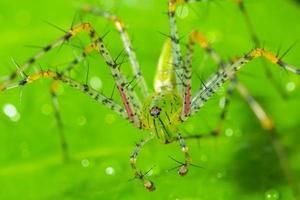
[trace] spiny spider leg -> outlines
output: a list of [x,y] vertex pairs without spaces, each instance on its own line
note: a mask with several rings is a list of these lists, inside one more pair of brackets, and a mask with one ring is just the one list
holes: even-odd
[[206,87],[201,88],[196,94],[193,99],[192,101],[192,105],[191,114],[195,114],[214,93],[225,83],[225,81],[231,78],[247,63],[258,57],[263,57],[273,63],[278,65],[280,67],[295,74],[296,74],[300,75],[300,69],[295,68],[295,67],[284,62],[282,60],[272,53],[261,48],[256,48],[248,53],[244,56],[236,61],[232,64],[228,66],[227,66],[223,69],[218,70],[218,72],[211,77],[209,79],[205,85]]
[[[256,48],[261,46],[261,43],[255,30],[252,22],[249,15],[244,3],[244,0],[234,0],[238,5],[240,12],[241,10],[242,15],[252,39],[253,42]],[[265,73],[267,77],[270,81],[279,94],[284,98],[287,98],[287,94],[286,93],[282,88],[279,82],[274,79],[274,77],[270,69],[269,68],[268,63],[263,59],[261,59],[261,63],[264,68]]]
[[137,178],[143,181],[144,186],[148,191],[152,191],[155,190],[155,187],[153,182],[147,179],[143,173],[139,170],[137,168],[136,164],[137,158],[142,148],[146,143],[154,138],[155,137],[151,136],[141,140],[140,142],[136,144],[135,148],[130,157],[130,162],[132,169],[134,173],[135,178]]
[[90,44],[83,49],[82,53],[78,56],[65,68],[64,68],[62,72],[63,74],[71,72],[75,67],[78,64],[82,61],[94,50],[95,50],[96,43],[94,42],[91,44]]
[[[259,122],[261,127],[267,132],[270,133],[271,139],[271,144],[273,147],[275,151],[280,164],[282,170],[288,182],[292,188],[295,195],[299,195],[299,189],[294,179],[294,174],[292,170],[288,164],[287,157],[286,155],[284,146],[279,142],[278,133],[276,129],[275,128],[273,121],[269,116],[262,106],[258,103],[243,84],[239,82],[231,82],[233,87],[236,87],[239,92],[243,98],[247,101],[249,105]],[[186,140],[196,139],[197,140],[207,138],[209,138],[213,136],[218,136],[215,134],[192,134],[194,135],[189,135],[182,137]]]
[[[182,84],[183,66],[183,59],[180,45],[180,41],[178,33],[178,31],[176,23],[176,15],[175,17],[177,6],[181,4],[197,2],[204,1],[202,0],[169,0],[168,5],[168,13],[169,21],[170,33],[170,37],[172,45],[172,55],[174,70],[176,71],[175,76],[176,74],[176,80],[179,86],[180,86]],[[178,88],[178,93],[181,94],[183,90],[179,87]]]
[[181,120],[185,120],[190,114],[191,110],[191,85],[192,67],[192,63],[194,51],[194,48],[195,44],[199,44],[212,59],[217,63],[220,68],[222,68],[225,66],[223,61],[219,55],[210,46],[207,39],[199,32],[198,31],[194,31],[189,35],[189,40],[187,46],[187,50],[184,62],[183,69],[183,74],[182,78],[183,82],[183,92],[182,90],[183,98],[183,107],[181,116]]
[[[176,22],[176,17],[175,15],[178,4],[182,4],[187,2],[189,1],[183,0],[169,0],[168,5],[168,12],[170,31],[170,36],[172,48],[172,60],[173,60],[172,64],[174,67],[175,72],[176,80],[179,87],[182,83],[181,79],[182,77],[183,58],[182,56],[179,38]],[[182,90],[180,86],[179,88],[178,86],[178,93],[181,94]]]
[[117,16],[109,12],[101,10],[101,9],[87,5],[83,9],[84,12],[92,14],[98,16],[102,17],[114,23],[115,27],[119,33],[124,47],[126,51],[131,64],[132,70],[135,77],[137,79],[138,85],[137,87],[139,87],[144,98],[146,98],[149,94],[149,90],[142,73],[140,69],[140,66],[133,48],[133,46],[126,28],[123,21]]
[[[42,51],[38,53],[34,56],[25,64],[20,67],[20,71],[24,72],[23,71],[28,68],[30,64],[32,64],[39,58],[47,52],[65,41],[69,41],[73,37],[77,35],[81,32],[87,32],[92,40],[93,41],[92,48],[97,50],[99,54],[103,57],[105,61],[110,68],[113,77],[116,83],[122,99],[124,105],[129,117],[129,121],[134,122],[135,126],[140,127],[140,123],[139,118],[141,107],[141,103],[136,95],[133,90],[131,86],[126,87],[128,82],[122,74],[119,69],[119,67],[112,58],[109,52],[106,48],[101,37],[97,35],[95,29],[88,23],[83,23],[74,27],[61,38],[53,44],[46,47]],[[5,90],[7,86],[16,76],[16,75],[11,78],[3,83],[0,87],[1,90]],[[17,72],[13,73],[17,75]]]
[[58,39],[52,43],[46,46],[40,51],[33,56],[26,62],[23,65],[19,66],[18,70],[10,74],[7,79],[0,84],[0,91],[5,89],[12,81],[16,79],[18,74],[21,73],[23,73],[25,71],[33,64],[50,50],[55,48],[59,46],[64,43],[64,42],[69,40],[69,39],[73,36],[68,33],[62,37]]
[[191,165],[191,158],[188,152],[188,148],[186,144],[184,139],[180,133],[178,133],[177,137],[180,144],[181,150],[184,154],[185,160],[184,164],[179,168],[178,173],[181,176],[185,176],[187,174],[189,165]]
[[84,84],[82,84],[66,76],[56,72],[48,70],[49,71],[43,71],[32,74],[27,77],[19,82],[20,83],[11,84],[7,87],[4,89],[7,90],[24,86],[24,85],[29,84],[40,79],[47,78],[51,78],[54,80],[59,81],[71,87],[76,89],[89,96],[93,99],[107,107],[125,119],[128,119],[128,115],[123,107],[116,102],[112,100],[112,99],[97,91]]
[[55,48],[60,46],[61,45],[65,42],[69,41],[77,35],[78,35],[80,31],[77,30],[80,30],[85,31],[82,26],[84,26],[82,24],[71,28],[65,35],[56,40],[52,43],[48,45],[46,45],[43,49],[39,51],[29,59],[23,64],[18,67],[18,70],[12,73],[11,74],[5,81],[0,84],[0,91],[2,90],[14,80],[16,79],[18,74],[21,73],[26,72],[26,70],[30,68],[33,64],[48,52]]
[[[225,97],[225,104],[223,109],[221,113],[221,117],[219,122],[216,128],[212,133],[208,134],[198,134],[185,136],[184,139],[188,140],[189,139],[200,139],[219,135],[227,112],[228,108],[230,102],[229,99],[232,94],[235,87],[241,95],[249,105],[261,125],[261,127],[272,135],[272,144],[275,150],[280,163],[282,169],[289,183],[294,189],[295,194],[298,194],[299,192],[294,182],[293,177],[293,173],[289,166],[285,163],[288,163],[287,160],[284,148],[278,140],[278,135],[276,131],[272,120],[267,114],[262,107],[251,95],[246,87],[242,83],[238,82],[234,75],[226,91],[227,95]],[[220,70],[227,66],[232,64],[230,63],[225,65],[221,58],[209,44],[207,39],[200,33],[193,32],[198,34],[198,41],[200,45],[210,56],[218,65]],[[188,51],[187,49],[188,54],[192,55],[193,46],[188,47]],[[186,63],[191,63],[192,57],[188,56],[187,55],[186,59],[191,61],[186,61]]]
[[[128,86],[127,87],[128,82],[121,72],[120,72],[118,64],[115,61],[105,46],[102,39],[96,32],[94,28],[88,23],[84,23],[82,27],[88,32],[94,43],[94,44],[93,48],[103,57],[106,63],[109,67],[111,71],[114,80],[120,93],[121,97],[122,100],[127,113],[128,113],[129,121],[134,122],[135,126],[140,127],[140,122],[139,118],[141,109],[141,103],[137,96],[130,85]],[[76,31],[80,31],[80,28],[79,30]]]
[[[196,42],[200,45],[201,49],[202,47],[206,53],[211,57],[214,62],[218,65],[219,69],[223,69],[227,64],[223,61],[221,57],[214,49],[210,44],[207,39],[201,32],[197,31],[193,31],[190,36],[189,42],[187,48],[187,52],[184,69],[184,75],[187,74],[186,71],[188,72],[188,69],[192,70],[191,69],[192,62],[194,50],[194,46]],[[230,97],[232,94],[237,80],[234,76],[230,81],[230,85],[228,87],[226,91],[225,99],[225,103],[220,115],[220,119],[216,127],[212,132],[211,134],[215,135],[219,135],[220,132],[222,128],[222,125],[225,119],[226,115],[230,102]],[[184,78],[189,76],[184,76],[183,80]]]

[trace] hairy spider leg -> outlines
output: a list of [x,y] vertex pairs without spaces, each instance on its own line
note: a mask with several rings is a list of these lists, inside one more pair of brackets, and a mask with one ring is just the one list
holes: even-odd
[[29,84],[40,79],[49,78],[51,78],[56,81],[59,81],[71,87],[76,89],[85,94],[89,96],[93,99],[97,101],[99,103],[105,106],[116,113],[123,118],[127,120],[128,120],[129,117],[126,111],[123,107],[113,100],[102,93],[95,90],[84,84],[82,84],[71,78],[57,72],[51,71],[52,70],[49,70],[45,71],[41,71],[30,75],[25,78],[17,83],[13,83],[4,89],[6,90],[13,89],[19,87]]
[[[105,46],[102,39],[96,32],[94,28],[88,23],[84,23],[82,27],[88,32],[94,43],[94,49],[102,56],[106,63],[109,67],[112,74],[114,80],[118,89],[123,103],[127,113],[128,113],[128,117],[130,122],[134,123],[135,127],[140,127],[140,122],[139,117],[141,109],[141,103],[135,92],[134,92],[132,87],[128,84],[128,82],[119,69],[119,66],[113,58]],[[79,30],[76,31],[80,31],[80,28]]]
[[138,83],[137,86],[140,90],[142,95],[143,95],[144,99],[149,95],[149,90],[143,75],[140,69],[140,66],[138,61],[131,41],[126,27],[121,19],[117,16],[109,12],[99,9],[99,8],[86,5],[83,9],[84,12],[92,14],[98,16],[102,17],[112,22],[119,33],[120,36],[125,50],[126,51],[131,64],[133,74],[136,79]]
[[274,64],[278,65],[279,67],[296,74],[300,75],[300,70],[289,64],[284,62],[278,57],[272,53],[261,48],[256,48],[248,53],[244,56],[223,69],[218,70],[217,74],[212,75],[205,84],[205,86],[198,90],[195,96],[193,97],[192,102],[191,114],[195,114],[205,103],[227,80],[231,78],[246,64],[251,61],[255,58],[259,57],[263,57],[268,60]]
[[[251,38],[256,48],[257,47],[261,47],[261,43],[253,25],[252,21],[249,15],[243,0],[234,0],[235,3],[237,3],[239,9],[242,14],[244,20],[249,32],[251,36]],[[269,67],[267,62],[263,59],[261,59],[261,63],[264,68],[265,73],[267,77],[270,81],[271,83],[277,91],[283,98],[287,98],[287,95],[278,81],[276,81]]]
[[185,161],[181,167],[179,168],[178,173],[181,176],[185,176],[188,172],[188,168],[190,164],[191,166],[192,161],[188,151],[189,151],[187,146],[185,140],[179,132],[177,135],[177,138],[179,142],[181,149],[182,153],[183,152],[185,159]]
[[149,191],[154,191],[155,189],[154,183],[153,182],[149,180],[145,177],[148,174],[143,174],[139,169],[138,171],[136,164],[137,158],[142,148],[146,143],[154,138],[152,134],[151,136],[147,137],[144,139],[143,139],[138,143],[136,145],[133,152],[132,153],[130,157],[130,161],[131,167],[134,173],[134,177],[142,181],[144,185],[145,188]]
[[199,44],[212,59],[217,63],[220,68],[222,68],[225,66],[223,61],[219,55],[215,52],[213,48],[211,48],[207,39],[201,33],[197,31],[193,31],[189,36],[189,40],[187,46],[187,50],[184,62],[183,69],[183,74],[182,78],[183,84],[183,107],[182,111],[181,118],[184,121],[191,113],[191,91],[192,63],[194,51],[195,44]]
[[[66,34],[52,43],[44,47],[42,50],[38,52],[22,65],[18,66],[18,69],[9,76],[9,78],[2,83],[0,85],[0,91],[5,89],[8,85],[12,83],[12,81],[16,78],[18,74],[21,74],[32,66],[34,63],[48,52],[53,49],[61,45],[65,42],[70,40],[75,35],[70,35],[70,33],[66,33]],[[52,105],[54,110],[56,122],[59,130],[59,134],[62,151],[62,156],[64,161],[68,161],[69,157],[68,152],[68,147],[64,131],[63,125],[59,111],[59,107],[56,92],[55,94],[56,87],[56,83],[52,83],[54,84],[50,87],[50,91],[52,100]],[[76,64],[76,61],[71,62]]]
[[[230,80],[230,84],[226,90],[225,103],[220,116],[220,120],[217,126],[212,133],[208,134],[198,134],[185,136],[184,139],[200,139],[219,135],[230,103],[230,98],[233,93],[233,91],[236,87],[240,94],[246,101],[258,120],[262,128],[266,131],[272,134],[272,144],[276,152],[282,169],[289,183],[292,187],[296,195],[299,194],[299,190],[295,185],[293,178],[293,173],[289,166],[287,161],[286,154],[284,148],[280,143],[278,139],[278,134],[275,128],[272,119],[268,115],[261,105],[254,99],[248,90],[245,85],[237,81],[236,76],[233,76]],[[200,32],[194,31],[191,35],[197,36],[199,45],[206,51],[219,67],[221,69],[228,65],[230,65],[233,63],[226,64],[216,52],[209,44],[207,39]],[[191,63],[192,57],[188,56],[193,54],[193,46],[189,42],[188,47],[186,60],[185,64]],[[237,58],[234,59],[237,60]]]
[[177,83],[178,83],[178,92],[180,95],[182,91],[180,84],[183,82],[181,81],[182,75],[183,58],[182,56],[179,37],[176,22],[176,18],[175,13],[176,15],[176,9],[178,4],[184,3],[184,1],[182,0],[169,0],[168,7],[169,26],[170,28],[170,36],[172,47],[172,64],[174,67],[175,74]]
[[[214,49],[210,44],[208,40],[201,32],[197,31],[193,31],[190,35],[189,44],[188,42],[187,49],[187,53],[185,63],[184,74],[188,74],[188,72],[187,68],[191,70],[192,66],[192,62],[194,50],[194,46],[197,42],[203,50],[211,57],[214,62],[218,65],[219,69],[223,69],[227,64],[223,61],[221,57]],[[230,83],[226,91],[226,93],[224,101],[224,106],[222,110],[220,115],[220,119],[216,127],[212,132],[211,134],[215,135],[219,135],[221,131],[224,120],[225,120],[228,109],[230,102],[230,98],[232,94],[237,81],[235,77],[235,75],[232,79],[231,77]],[[185,80],[185,78],[187,76],[183,76]]]
[[[65,41],[69,41],[73,37],[77,35],[81,32],[87,32],[93,41],[92,48],[97,50],[98,52],[103,58],[110,69],[113,77],[121,96],[121,98],[127,113],[128,113],[128,118],[130,122],[134,123],[136,127],[140,127],[139,117],[138,116],[140,112],[141,108],[141,103],[131,87],[124,87],[128,85],[128,82],[121,72],[120,72],[118,64],[113,60],[109,52],[105,46],[102,39],[96,32],[94,28],[88,23],[83,23],[71,28],[71,30],[67,32],[64,36],[55,42],[51,45],[49,45],[39,52],[34,56],[25,64],[20,67],[19,71],[22,72],[48,51],[61,44]],[[6,81],[2,84],[0,88],[3,90],[5,90],[7,86],[16,76],[12,76],[13,78]],[[13,73],[17,75],[17,72]]]

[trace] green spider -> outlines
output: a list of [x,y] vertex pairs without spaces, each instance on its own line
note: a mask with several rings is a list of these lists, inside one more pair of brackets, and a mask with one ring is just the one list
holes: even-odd
[[[44,47],[44,49],[36,54],[24,64],[18,67],[17,71],[10,75],[8,79],[0,85],[0,90],[6,90],[26,85],[42,78],[51,78],[54,80],[51,91],[55,99],[56,83],[59,81],[86,94],[130,122],[137,128],[149,131],[149,136],[138,143],[130,157],[130,162],[134,173],[134,177],[141,180],[147,190],[152,191],[155,189],[154,183],[147,178],[137,167],[136,163],[138,155],[143,145],[153,138],[158,138],[161,142],[165,144],[178,141],[182,152],[185,158],[178,170],[178,174],[182,176],[186,175],[192,162],[185,139],[202,137],[201,135],[183,136],[181,131],[178,129],[178,125],[185,122],[188,118],[197,113],[219,88],[223,86],[226,81],[233,80],[237,72],[246,64],[255,58],[259,57],[263,57],[282,68],[293,73],[300,75],[300,70],[284,62],[278,57],[272,53],[261,48],[257,48],[252,50],[241,57],[229,63],[223,62],[220,57],[209,44],[207,40],[200,32],[194,31],[190,34],[187,46],[187,51],[185,56],[182,55],[177,30],[175,13],[176,9],[179,4],[185,4],[202,0],[169,0],[168,11],[170,30],[170,36],[163,45],[154,81],[154,92],[150,93],[141,71],[128,34],[122,21],[116,16],[93,7],[87,6],[84,8],[84,12],[101,16],[113,22],[116,28],[119,32],[126,52],[130,61],[133,73],[138,83],[138,87],[143,95],[143,100],[140,99],[127,79],[120,70],[119,66],[113,58],[104,43],[103,38],[99,36],[91,24],[87,23],[82,23],[73,27],[63,36],[51,44]],[[117,102],[100,92],[65,75],[65,74],[73,69],[76,65],[87,57],[92,51],[96,51],[105,61],[110,70],[115,83],[121,97],[123,105],[118,104]],[[91,44],[85,48],[81,55],[77,58],[64,70],[60,72],[50,71],[42,71],[26,76],[25,71],[47,52],[78,35],[82,31],[87,32],[91,39]],[[219,66],[219,68],[198,90],[193,96],[191,92],[192,63],[194,47],[197,43],[206,51]],[[265,129],[269,130],[273,128],[273,123],[261,107],[249,94],[246,87],[240,83],[236,83],[237,90],[247,99],[250,106]],[[17,77],[18,73],[25,77],[17,83],[12,82]],[[66,142],[62,138],[62,145],[65,150],[65,157],[67,157],[67,149]],[[235,2],[244,10],[242,1],[238,0]],[[58,121],[60,119],[59,114],[57,114]]]

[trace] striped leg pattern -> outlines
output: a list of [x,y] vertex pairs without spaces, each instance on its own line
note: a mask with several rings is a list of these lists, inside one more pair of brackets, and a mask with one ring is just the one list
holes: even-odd
[[279,67],[296,74],[300,75],[300,69],[295,68],[295,67],[284,62],[282,60],[272,53],[261,48],[256,48],[248,53],[244,56],[236,61],[232,64],[228,66],[227,66],[223,69],[218,70],[217,74],[212,75],[205,84],[206,87],[201,88],[196,94],[193,99],[192,101],[192,105],[191,114],[193,114],[197,112],[204,104],[226,81],[234,76],[245,64],[258,57],[263,57],[268,60],[274,64],[278,65]]
[[122,20],[117,16],[109,12],[101,10],[101,9],[87,5],[83,8],[83,12],[92,14],[98,16],[102,17],[112,22],[119,33],[122,41],[123,42],[123,46],[125,50],[126,51],[131,64],[133,74],[136,79],[138,83],[137,88],[138,86],[144,98],[146,98],[149,94],[148,87],[146,83],[142,73],[140,69],[140,66],[133,48],[133,46],[126,28]]
[[[243,0],[234,0],[235,4],[236,2],[242,14],[244,20],[249,32],[254,45],[256,46],[254,47],[260,47],[261,45],[261,43],[257,34],[255,30],[252,22],[246,8]],[[287,98],[287,94],[286,93],[282,88],[279,82],[275,80],[273,75],[266,61],[262,59],[261,62],[261,63],[264,68],[265,73],[267,77],[270,81],[279,94],[284,98]]]
[[29,76],[15,84],[11,84],[7,87],[4,89],[7,90],[24,86],[40,79],[47,78],[51,78],[56,81],[59,81],[73,88],[78,90],[87,95],[101,104],[107,107],[125,119],[128,119],[129,117],[125,109],[120,105],[114,101],[112,99],[97,91],[84,84],[82,84],[68,77],[57,72],[52,71],[48,70],[49,71],[43,71],[29,75]]
[[149,191],[154,191],[155,189],[154,183],[146,178],[147,173],[145,174],[144,174],[138,169],[137,168],[136,164],[137,158],[139,154],[139,153],[144,145],[154,137],[149,137],[145,139],[143,139],[138,143],[137,143],[135,148],[130,157],[130,162],[132,169],[134,173],[134,177],[142,181],[144,185],[145,188]]
[[[91,38],[93,43],[89,49],[94,49],[102,56],[106,63],[110,68],[113,77],[121,96],[122,101],[128,114],[128,118],[130,122],[134,123],[135,127],[140,127],[140,123],[139,118],[141,107],[141,103],[137,96],[134,92],[132,87],[128,86],[128,82],[121,72],[120,72],[118,64],[115,62],[107,49],[104,44],[102,38],[98,35],[93,27],[88,23],[83,23],[74,27],[61,38],[52,44],[47,46],[43,50],[39,52],[23,65],[19,67],[19,73],[23,73],[27,68],[48,51],[77,35],[81,32],[87,32]],[[14,72],[8,80],[1,84],[0,89],[5,90],[10,83],[16,76],[18,72]],[[73,61],[78,63],[78,60]]]

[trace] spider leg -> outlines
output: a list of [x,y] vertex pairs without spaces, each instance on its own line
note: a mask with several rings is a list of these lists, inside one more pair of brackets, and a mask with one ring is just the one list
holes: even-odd
[[[270,134],[271,138],[271,144],[273,147],[276,153],[279,163],[284,174],[288,182],[293,189],[295,195],[297,196],[299,193],[299,189],[294,179],[294,175],[293,171],[288,164],[288,160],[284,146],[281,143],[279,139],[278,133],[276,129],[272,119],[271,118],[261,105],[255,99],[250,93],[246,87],[241,83],[236,81],[234,85],[241,95],[248,103],[251,109],[255,115],[259,122],[263,130]],[[183,139],[188,140],[196,139],[197,140],[214,137],[218,136],[218,134],[213,134],[209,133],[211,134],[196,134],[184,136]]]
[[0,84],[0,91],[5,90],[6,87],[12,83],[12,81],[16,79],[18,74],[25,71],[39,59],[49,51],[59,46],[64,43],[64,42],[69,40],[72,36],[71,37],[70,33],[66,33],[64,36],[58,39],[52,43],[46,46],[29,59],[23,64],[20,66],[19,66],[18,70],[11,73],[6,80],[5,80],[1,83]]
[[[261,43],[255,30],[252,22],[246,8],[243,0],[234,0],[237,4],[242,15],[248,30],[250,34],[252,40],[256,48],[261,46]],[[265,73],[267,77],[270,81],[271,83],[277,91],[283,98],[287,98],[287,94],[286,93],[282,88],[279,82],[274,79],[274,77],[270,69],[269,68],[268,64],[265,60],[261,59],[261,65],[263,66]]]
[[[182,88],[186,91],[183,91],[184,96],[183,101],[183,110],[182,114],[181,119],[184,120],[187,118],[190,113],[191,105],[191,81],[190,81],[192,73],[192,62],[194,50],[194,47],[196,43],[200,45],[201,49],[202,47],[206,53],[212,58],[214,62],[218,65],[219,69],[223,69],[225,66],[224,62],[217,52],[211,47],[208,41],[205,36],[201,33],[197,31],[193,31],[190,35],[189,40],[187,47],[187,51],[185,59],[183,77],[183,84],[184,88]],[[230,101],[229,98],[231,95],[234,88],[235,80],[236,79],[232,79],[230,84],[227,90],[227,94],[225,97],[225,105],[220,116],[220,120],[218,124],[216,129],[211,133],[214,134],[219,134],[220,130],[221,130],[222,124],[225,119],[225,118]]]
[[189,41],[187,45],[187,50],[183,67],[183,74],[182,78],[183,84],[183,92],[182,90],[183,98],[183,107],[182,111],[181,118],[183,121],[190,115],[191,111],[191,87],[192,67],[192,63],[194,51],[194,45],[199,44],[212,59],[217,63],[220,68],[224,68],[225,66],[224,62],[223,61],[219,55],[215,52],[213,48],[211,48],[208,41],[201,33],[197,31],[193,31],[190,35],[189,37]]
[[21,87],[27,84],[29,84],[40,79],[49,78],[50,78],[56,81],[59,81],[73,88],[78,90],[83,93],[89,96],[101,104],[107,107],[125,119],[129,119],[128,115],[123,107],[113,100],[112,99],[97,91],[84,84],[82,84],[66,76],[56,72],[48,70],[49,71],[43,71],[32,74],[28,76],[24,79],[16,83],[11,84],[4,89],[7,90],[15,88],[20,87]]
[[181,150],[183,152],[185,159],[185,161],[181,167],[179,168],[178,173],[181,176],[185,176],[187,174],[189,165],[191,165],[191,158],[188,152],[188,148],[186,144],[185,140],[180,133],[179,132],[177,136],[177,140],[178,140],[180,144]]
[[[140,122],[139,117],[141,110],[141,103],[133,89],[128,83],[129,83],[120,71],[119,66],[113,59],[111,55],[105,46],[103,41],[101,37],[97,34],[94,28],[88,23],[83,23],[74,27],[63,37],[59,40],[60,42],[67,41],[71,38],[77,35],[82,31],[88,33],[92,41],[91,47],[89,48],[96,50],[101,56],[109,67],[114,80],[121,96],[122,101],[127,112],[129,121],[135,124],[135,126],[140,127]],[[40,52],[31,59],[30,64],[36,62],[34,61],[46,52],[45,50]],[[5,90],[7,86],[11,81],[13,79],[9,79],[0,86],[0,90]],[[20,71],[23,72],[27,67],[28,69],[29,64],[26,64],[20,67]],[[53,48],[50,44],[46,49],[48,50]],[[77,62],[77,60],[74,61]]]
[[122,20],[117,16],[109,12],[104,11],[96,7],[93,7],[88,5],[83,8],[84,12],[92,14],[98,16],[102,17],[112,22],[119,33],[125,50],[126,50],[128,57],[130,61],[133,73],[138,83],[139,83],[137,87],[139,87],[142,95],[145,99],[149,94],[148,87],[146,83],[143,75],[140,69],[140,66],[133,48],[133,46],[126,28]]
[[153,139],[152,135],[151,137],[147,137],[146,139],[142,139],[139,143],[136,144],[135,148],[130,157],[130,161],[131,167],[134,173],[134,177],[143,181],[144,186],[148,191],[152,191],[155,190],[155,187],[153,182],[145,178],[146,177],[144,176],[148,174],[143,174],[140,170],[139,171],[136,165],[137,158],[142,148],[146,143],[152,139]]
[[296,74],[300,75],[300,69],[298,69],[293,66],[286,63],[272,53],[261,48],[256,48],[234,62],[232,64],[227,66],[223,69],[219,69],[217,73],[211,76],[205,84],[205,87],[201,88],[196,94],[193,99],[192,102],[191,115],[197,112],[214,93],[229,79],[230,79],[246,64],[251,61],[255,58],[259,57],[263,57],[273,63],[286,70]]
[[58,47],[64,43],[69,41],[77,35],[82,31],[87,31],[87,29],[85,23],[81,24],[71,28],[68,32],[65,33],[65,35],[59,38],[50,44],[45,46],[42,50],[39,51],[26,61],[26,62],[19,66],[17,71],[15,71],[9,75],[7,79],[3,81],[0,85],[0,91],[6,88],[7,85],[10,85],[11,82],[16,79],[18,74],[21,73],[25,72],[28,69],[35,63],[43,56],[48,52],[57,47]]
[[[177,83],[179,83],[179,86],[182,84],[183,66],[183,59],[180,46],[180,38],[179,38],[177,26],[176,21],[176,10],[178,5],[182,4],[198,2],[205,1],[203,0],[169,0],[168,3],[168,12],[170,31],[170,37],[172,45],[172,54],[173,64],[176,76]],[[183,90],[179,87],[178,87],[178,91],[180,95],[182,91]]]
[[61,117],[59,106],[58,98],[56,93],[57,89],[57,84],[58,84],[55,80],[51,85],[50,90],[52,102],[55,117],[57,126],[58,128],[62,152],[62,157],[63,161],[68,162],[69,160],[69,153],[68,146],[65,134],[64,127]]
[[[169,0],[168,7],[169,24],[170,28],[170,36],[172,48],[172,58],[173,62],[172,63],[174,67],[176,78],[177,83],[179,84],[178,87],[182,82],[181,80],[182,76],[182,72],[183,60],[181,51],[179,37],[176,22],[176,17],[175,15],[178,4],[181,4],[185,2],[186,1],[180,0]],[[181,87],[179,87],[178,88],[179,95],[182,92]]]
[[109,66],[111,73],[119,91],[120,95],[128,116],[130,122],[134,123],[135,126],[140,127],[140,120],[139,118],[141,110],[141,103],[135,92],[134,92],[132,87],[127,83],[129,83],[123,75],[119,69],[118,65],[114,60],[109,52],[105,46],[101,37],[97,35],[96,31],[95,30],[89,23],[85,23],[85,28],[94,42],[93,48],[100,54],[105,61],[108,66]]

